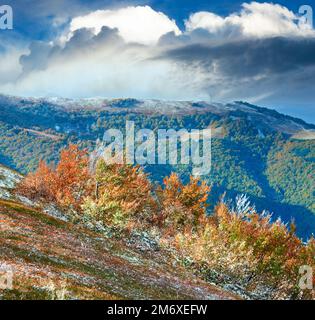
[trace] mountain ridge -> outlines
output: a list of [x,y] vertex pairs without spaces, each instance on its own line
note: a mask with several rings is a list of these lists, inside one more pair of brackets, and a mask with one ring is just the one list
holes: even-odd
[[[231,103],[212,103],[204,101],[179,101],[148,99],[143,100],[130,98],[118,99],[94,98],[77,99],[53,98],[23,98],[15,96],[0,95],[0,105],[9,104],[19,106],[31,105],[35,106],[40,104],[47,103],[56,108],[59,107],[65,111],[97,111],[120,112],[130,111],[136,113],[140,113],[152,115],[187,115],[192,113],[201,114],[210,112],[221,116],[238,111],[243,112],[248,112],[254,116],[261,116],[268,117],[267,121],[264,121],[265,124],[271,121],[275,118],[284,122],[281,127],[274,128],[285,133],[296,133],[300,130],[315,130],[315,124],[308,123],[301,119],[281,113],[273,109],[258,106],[242,101],[235,101]],[[293,127],[290,128],[290,122]],[[289,128],[284,127],[287,125]]]

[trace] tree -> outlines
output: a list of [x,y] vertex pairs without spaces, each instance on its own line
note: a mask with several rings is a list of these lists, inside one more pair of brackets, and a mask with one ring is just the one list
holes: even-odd
[[49,167],[44,161],[40,161],[38,168],[35,172],[27,175],[17,188],[18,192],[32,199],[37,200],[35,199],[51,202],[53,201],[62,207],[69,208],[73,208],[79,210],[84,198],[90,194],[93,187],[93,183],[88,168],[89,159],[86,150],[80,150],[77,145],[71,144],[69,147],[61,151],[60,160],[56,168]]
[[157,218],[160,224],[164,224],[164,226],[179,229],[186,227],[184,226],[195,228],[206,220],[206,209],[208,205],[207,202],[210,190],[210,188],[205,182],[201,182],[198,178],[191,177],[189,182],[186,186],[181,182],[177,174],[173,173],[170,176],[164,179],[164,187],[158,188],[157,195],[161,210]]
[[107,164],[102,159],[97,162],[95,177],[95,181],[96,191],[93,199],[88,199],[86,204],[85,209],[107,223],[124,224],[131,221],[140,222],[148,221],[152,215],[152,209],[154,205],[154,201],[152,195],[152,186],[147,176],[139,166],[135,166],[118,164]]
[[42,159],[39,163],[37,170],[33,173],[28,174],[20,183],[17,187],[17,192],[33,200],[39,199],[43,200],[52,201],[56,201],[56,196],[51,189],[51,185],[54,184],[54,176],[53,171]]
[[93,189],[93,181],[89,171],[89,160],[87,150],[80,150],[77,145],[71,144],[68,148],[61,151],[60,160],[54,172],[55,176],[55,182],[52,186],[56,195],[57,201],[59,203],[63,206],[72,206],[77,209],[79,209],[82,203],[83,199],[91,193]]

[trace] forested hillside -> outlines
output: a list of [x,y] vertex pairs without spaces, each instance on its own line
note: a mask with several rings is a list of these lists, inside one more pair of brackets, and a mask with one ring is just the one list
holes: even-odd
[[[314,162],[314,125],[307,124],[301,120],[286,116],[271,110],[254,106],[240,102],[225,105],[218,104],[179,102],[143,101],[131,99],[119,100],[89,99],[85,100],[41,99],[23,99],[12,97],[0,96],[0,162],[23,173],[33,171],[41,159],[56,163],[60,150],[70,143],[76,143],[93,151],[97,139],[102,139],[105,130],[111,128],[125,129],[126,120],[133,120],[137,128],[164,129],[201,129],[211,127],[215,133],[212,142],[212,166],[210,174],[203,177],[212,188],[209,211],[213,209],[214,204],[225,191],[228,198],[233,198],[238,194],[246,193],[259,210],[269,210],[287,222],[294,218],[297,225],[299,235],[307,238],[315,231],[314,189],[313,176],[315,167]],[[160,182],[174,170],[184,181],[188,181],[192,169],[186,166],[152,165],[144,167],[151,180]]]

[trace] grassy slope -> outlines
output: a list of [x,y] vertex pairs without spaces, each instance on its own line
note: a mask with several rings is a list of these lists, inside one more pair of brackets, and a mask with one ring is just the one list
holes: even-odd
[[171,260],[164,251],[141,251],[121,240],[113,240],[73,224],[58,220],[43,213],[15,202],[0,200],[0,264],[10,265],[14,269],[13,290],[0,291],[0,299],[55,299],[64,296],[69,299],[232,299],[236,297],[198,279]]

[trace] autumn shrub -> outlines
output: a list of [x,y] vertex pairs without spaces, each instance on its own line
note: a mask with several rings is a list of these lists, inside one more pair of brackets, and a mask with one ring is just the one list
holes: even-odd
[[83,206],[85,212],[106,223],[117,225],[125,225],[130,222],[134,222],[140,224],[151,219],[155,202],[152,196],[152,186],[147,176],[139,166],[135,166],[118,164],[106,164],[104,160],[100,160],[97,165],[95,175],[95,193],[93,197],[87,198]]
[[48,166],[45,162],[41,161],[37,170],[33,173],[28,174],[17,187],[17,192],[34,200],[39,200],[51,202],[53,201],[61,207],[66,208],[71,208],[79,210],[82,202],[91,192],[93,189],[93,181],[89,172],[89,158],[86,150],[80,150],[77,145],[69,145],[69,147],[61,151],[60,160],[56,167]]
[[208,206],[207,201],[210,189],[205,182],[200,181],[198,178],[191,177],[189,183],[185,185],[175,173],[174,173],[164,179],[164,185],[158,188],[156,193],[160,209],[156,217],[156,219],[161,227],[177,230],[188,229],[195,229],[205,221],[207,206]]
[[298,282],[300,277],[299,268],[304,265],[312,266],[315,270],[315,251],[314,238],[305,245],[294,233],[294,225],[290,231],[280,220],[272,222],[270,214],[259,214],[247,204],[242,207],[243,211],[232,209],[225,203],[221,201],[214,210],[214,215],[210,217],[204,228],[200,228],[197,233],[191,234],[178,233],[175,239],[175,245],[184,252],[201,264],[205,264],[209,267],[233,276],[238,279],[251,279],[252,283],[261,283],[268,284],[278,289],[277,294],[283,293],[285,296],[289,295],[297,297],[302,294],[309,298],[314,293],[310,291],[301,292],[298,287]]
[[17,189],[18,193],[27,197],[32,200],[37,200],[56,201],[56,196],[53,191],[51,187],[53,183],[54,177],[53,170],[45,162],[41,160],[37,169],[34,173],[30,173],[18,184]]

